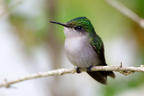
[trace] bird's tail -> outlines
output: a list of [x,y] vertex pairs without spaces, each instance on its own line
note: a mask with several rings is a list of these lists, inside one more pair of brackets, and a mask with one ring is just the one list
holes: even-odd
[[107,76],[109,76],[113,78],[115,78],[115,74],[111,71],[90,71],[92,72],[87,72],[89,75],[97,81],[103,84],[107,84]]

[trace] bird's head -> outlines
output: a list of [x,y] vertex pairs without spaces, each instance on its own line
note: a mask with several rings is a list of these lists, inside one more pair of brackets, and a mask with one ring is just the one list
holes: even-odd
[[64,29],[66,37],[80,36],[89,35],[95,35],[95,31],[93,26],[90,21],[90,20],[85,17],[80,17],[73,19],[69,21],[66,23],[54,22],[56,21],[50,21],[51,23],[58,24],[64,26]]

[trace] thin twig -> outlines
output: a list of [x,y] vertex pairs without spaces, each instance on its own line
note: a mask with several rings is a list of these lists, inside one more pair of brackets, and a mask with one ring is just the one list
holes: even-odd
[[138,24],[143,28],[144,28],[144,19],[140,17],[134,12],[125,6],[121,3],[116,0],[106,0],[109,4],[121,12],[121,13],[129,18]]
[[[30,80],[38,78],[42,78],[52,76],[60,76],[66,74],[72,74],[76,73],[76,69],[74,68],[70,68],[72,69],[59,69],[46,72],[41,72],[34,74],[30,75],[15,79],[16,80],[12,80],[8,81],[6,78],[3,83],[0,83],[0,87],[4,87],[8,88],[13,84],[19,83],[27,80]],[[123,73],[121,74],[127,73],[140,72],[144,72],[144,66],[136,67],[130,67],[114,66],[95,66],[90,70],[95,71],[113,71]],[[86,68],[81,68],[80,70],[81,72],[85,72],[86,70]]]

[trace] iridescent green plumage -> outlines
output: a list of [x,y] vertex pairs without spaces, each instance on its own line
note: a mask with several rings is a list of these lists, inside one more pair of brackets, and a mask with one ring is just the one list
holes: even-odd
[[68,22],[67,21],[67,25],[71,26],[69,27],[82,26],[86,32],[89,32],[89,35],[94,36],[92,35],[96,35],[94,28],[90,21],[90,20],[85,17],[80,17],[73,19]]
[[[64,26],[66,30],[65,29],[65,34],[67,38],[68,39],[66,39],[68,43],[65,44],[70,46],[66,46],[66,50],[68,50],[67,52],[72,63],[75,63],[75,61],[77,65],[75,66],[80,67],[82,65],[89,68],[89,67],[94,66],[105,66],[107,65],[105,61],[104,54],[104,46],[102,40],[96,33],[93,26],[90,21],[90,20],[85,17],[80,17],[73,19],[66,23],[65,24],[53,21],[50,22],[53,23],[58,24]],[[106,84],[107,78],[107,76],[113,77],[114,78],[115,76],[113,72],[111,71],[88,71],[87,73],[94,78],[94,79],[103,84]],[[87,38],[83,39],[83,36]],[[71,49],[73,49],[77,52],[75,52]],[[71,39],[71,37],[73,38],[75,39]],[[79,38],[81,39],[77,39],[77,37]],[[90,62],[93,61],[95,62]],[[88,66],[87,65],[88,63]]]
[[[78,26],[81,26],[83,28],[83,32],[87,32],[89,37],[89,42],[90,44],[93,48],[97,54],[100,61],[100,65],[99,63],[100,66],[105,66],[107,65],[105,60],[104,53],[104,47],[102,39],[97,35],[92,24],[91,24],[90,20],[85,17],[80,17],[73,19],[65,24],[72,28],[74,28]],[[96,71],[91,72],[88,72],[89,76],[90,75],[96,80],[104,84],[106,84],[107,78],[107,76],[113,77],[114,78],[115,76],[113,72],[111,71]]]
[[104,50],[103,46],[104,48],[103,43],[101,39],[96,33],[93,26],[90,21],[90,20],[85,17],[79,17],[74,19],[73,19],[68,22],[67,21],[67,25],[73,28],[74,27],[78,26],[82,26],[82,27],[86,33],[87,32],[88,32],[90,41],[90,43],[93,47],[97,54],[99,54],[100,59],[104,62],[102,63],[105,63],[104,54]]

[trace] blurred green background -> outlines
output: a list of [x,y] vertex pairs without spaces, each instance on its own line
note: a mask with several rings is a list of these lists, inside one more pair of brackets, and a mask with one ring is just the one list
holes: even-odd
[[[118,65],[122,62],[124,66],[139,66],[144,63],[144,29],[134,22],[129,18],[124,15],[107,3],[106,0],[1,0],[0,3],[0,43],[1,49],[0,54],[0,62],[1,66],[0,70],[2,77],[12,77],[19,73],[16,77],[24,74],[28,74],[36,72],[45,71],[58,68],[67,67],[73,67],[69,62],[64,54],[64,50],[63,48],[64,42],[64,38],[63,28],[49,23],[49,20],[52,20],[62,22],[66,22],[72,19],[80,16],[84,16],[90,19],[95,28],[98,35],[103,39],[105,47],[105,54],[106,60],[109,65]],[[27,83],[22,83],[26,86],[21,85],[17,85],[18,89],[12,89],[12,91],[5,89],[0,90],[0,95],[3,96],[20,96],[18,95],[25,96],[25,95],[32,96],[143,96],[144,92],[144,74],[140,73],[135,73],[128,76],[124,76],[116,72],[116,79],[112,79],[108,78],[108,85],[104,86],[96,82],[88,76],[83,73],[79,75],[67,75],[59,77],[48,78],[36,80],[33,85],[33,80],[28,84],[36,87],[27,87]],[[120,2],[128,8],[133,11],[139,16],[143,18],[144,16],[144,0],[115,0]],[[6,66],[11,66],[8,70]],[[28,93],[28,89],[32,91]],[[14,70],[20,70],[15,72]]]

